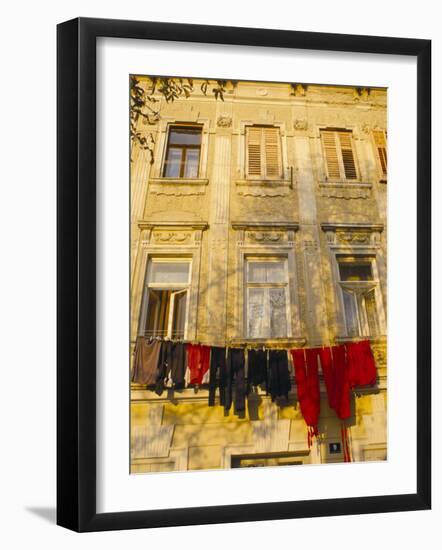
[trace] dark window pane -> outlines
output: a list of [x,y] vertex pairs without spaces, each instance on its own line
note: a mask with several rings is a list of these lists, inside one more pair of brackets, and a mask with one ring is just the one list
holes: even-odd
[[365,281],[373,279],[371,266],[370,263],[339,263],[339,267],[340,277],[342,281]]
[[198,146],[201,142],[201,127],[179,127],[174,127],[170,129],[169,140],[169,145],[194,145]]

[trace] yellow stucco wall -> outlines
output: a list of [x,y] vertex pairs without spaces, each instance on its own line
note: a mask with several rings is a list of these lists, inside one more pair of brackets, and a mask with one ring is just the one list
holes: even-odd
[[[352,396],[352,416],[348,421],[352,458],[359,461],[387,459],[386,419],[387,415],[386,326],[387,304],[386,263],[386,183],[381,180],[372,131],[386,129],[387,95],[386,90],[314,86],[292,88],[289,84],[242,82],[228,86],[223,102],[199,93],[197,82],[192,97],[168,103],[159,97],[161,118],[155,126],[140,125],[139,130],[156,138],[153,164],[147,152],[133,148],[131,168],[131,350],[137,334],[145,274],[149,259],[156,256],[185,257],[192,258],[192,276],[186,338],[190,340],[221,345],[248,341],[245,336],[243,268],[246,255],[284,255],[290,264],[290,338],[266,342],[267,347],[305,347],[348,341],[335,278],[333,254],[366,255],[375,258],[379,282],[377,300],[380,330],[372,345],[378,368],[378,383],[374,389],[363,389]],[[208,407],[205,387],[195,393],[191,388],[160,397],[143,387],[132,384],[131,401],[132,474],[153,471],[231,467],[231,456],[270,453],[294,453],[304,464],[343,461],[342,453],[329,454],[329,443],[341,442],[341,423],[328,407],[323,380],[319,436],[308,449],[306,431],[293,386],[288,403],[276,407],[263,393],[242,419],[218,406]],[[203,131],[199,176],[196,181],[178,181],[161,177],[169,125],[182,122],[202,124]],[[245,128],[251,124],[276,126],[280,129],[283,172],[279,182],[250,182],[245,175]],[[330,182],[326,177],[320,134],[321,128],[351,129],[358,176],[356,182]],[[148,79],[140,77],[141,84],[146,87]]]

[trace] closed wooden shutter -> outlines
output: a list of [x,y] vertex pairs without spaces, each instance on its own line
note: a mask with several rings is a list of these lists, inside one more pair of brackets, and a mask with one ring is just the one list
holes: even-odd
[[341,175],[340,170],[335,132],[329,131],[323,131],[321,133],[323,145],[328,177],[331,179],[339,179]]
[[263,128],[263,132],[265,153],[265,175],[269,178],[277,178],[281,176],[280,142],[279,133],[279,129],[270,127],[271,128]]
[[321,134],[322,141],[327,172],[327,177],[332,180],[356,180],[358,177],[352,142],[351,132],[345,131],[323,130]]
[[384,131],[380,130],[375,130],[377,131],[373,131],[373,135],[378,155],[380,165],[383,177],[387,175],[387,148],[386,139]]
[[252,176],[261,176],[261,147],[262,135],[261,128],[257,127],[249,127],[247,134],[247,150],[248,158],[247,162],[248,170],[248,174]]
[[350,132],[340,132],[339,135],[343,164],[345,176],[346,179],[357,179],[357,175],[353,152],[351,136]]
[[282,176],[281,150],[279,128],[273,127],[264,127],[255,126],[247,128],[247,170],[248,176],[265,178],[268,179],[274,178],[276,179]]

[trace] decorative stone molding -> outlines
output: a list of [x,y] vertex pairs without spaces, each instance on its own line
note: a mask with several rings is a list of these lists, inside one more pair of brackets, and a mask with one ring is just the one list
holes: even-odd
[[252,222],[246,221],[232,221],[232,229],[250,229],[252,228],[269,230],[274,229],[290,229],[296,231],[299,229],[299,222],[281,221],[270,221],[267,220],[263,221],[256,221]]
[[384,228],[384,224],[352,223],[322,223],[321,226],[326,235],[327,243],[331,246],[364,246],[379,247],[380,243],[380,234]]
[[386,343],[382,342],[381,343],[377,342],[373,342],[372,341],[371,346],[376,364],[379,367],[385,367],[387,363],[387,352]]
[[153,232],[153,240],[158,243],[181,244],[187,242],[191,239],[192,233],[190,232],[184,232],[163,231],[159,232]]
[[308,129],[308,123],[306,119],[298,119],[296,120],[295,120],[293,125],[295,130],[299,130],[304,131]]
[[354,100],[357,101],[368,101],[370,98],[371,89],[366,87],[356,87],[354,91]]
[[279,242],[283,241],[287,237],[283,233],[277,232],[268,232],[270,231],[262,232],[255,232],[247,232],[246,235],[247,239],[253,242],[262,243],[268,242],[269,243]]
[[282,179],[276,180],[262,180],[258,181],[254,180],[236,180],[236,190],[238,195],[242,196],[265,197],[278,197],[287,196],[293,187],[292,180]]
[[206,193],[208,183],[208,179],[169,178],[155,178],[150,180],[149,193],[153,195],[179,196],[202,195]]
[[316,240],[304,240],[303,243],[303,248],[305,252],[311,254],[315,253],[318,249],[319,248],[318,243]]
[[306,93],[308,86],[304,84],[298,83],[293,83],[291,84],[292,90],[291,96],[292,95],[296,97],[302,97],[306,95]]
[[372,189],[372,185],[365,183],[320,183],[319,186],[321,196],[333,199],[342,199],[346,200],[355,199],[366,199],[371,197]]
[[232,118],[226,115],[222,115],[218,117],[217,122],[217,126],[223,128],[230,128],[232,125]]
[[248,245],[257,245],[294,246],[295,234],[299,227],[299,224],[295,222],[277,222],[265,221],[263,222],[232,222],[232,227],[237,233],[237,246],[242,246],[246,243]]
[[344,244],[370,244],[371,240],[371,236],[370,232],[356,231],[358,232],[336,231],[336,238],[337,242]]
[[164,406],[161,404],[149,405],[147,413],[146,422],[141,426],[136,426],[132,428],[131,441],[131,455],[132,459],[141,458],[154,458],[167,457],[169,453],[174,429],[174,425],[162,425],[163,410]]
[[278,406],[267,399],[263,404],[263,420],[253,421],[251,422],[255,452],[279,452],[288,450],[290,427],[290,419],[278,419]]
[[207,222],[180,221],[174,222],[148,221],[139,221],[138,226],[141,230],[141,239],[143,246],[158,245],[156,246],[182,245],[200,245],[203,231],[209,227]]
[[256,95],[263,97],[267,96],[268,94],[268,90],[265,88],[261,87],[256,89]]

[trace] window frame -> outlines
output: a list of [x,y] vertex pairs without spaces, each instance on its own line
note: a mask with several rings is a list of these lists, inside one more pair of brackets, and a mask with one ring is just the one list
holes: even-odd
[[[244,331],[246,339],[263,340],[271,340],[286,339],[292,337],[291,308],[290,280],[288,266],[288,259],[287,255],[273,255],[269,256],[255,255],[247,255],[244,259]],[[251,336],[249,328],[249,290],[253,288],[261,288],[265,289],[264,308],[266,323],[270,332],[270,322],[271,316],[269,290],[273,288],[285,288],[285,301],[286,323],[287,330],[285,336]],[[249,282],[249,265],[252,263],[283,263],[284,269],[285,282],[269,283],[271,282]]]
[[[382,334],[382,325],[380,316],[381,312],[379,299],[380,283],[375,256],[370,254],[351,254],[336,254],[335,259],[336,263],[337,283],[339,291],[345,331],[347,337],[352,338],[368,337],[369,338],[379,338]],[[355,265],[369,263],[371,268],[372,275],[372,279],[360,281],[349,281],[341,279],[340,265],[344,263]],[[366,294],[374,291],[374,297],[376,312],[376,322],[377,330],[376,334],[370,334],[370,329],[366,307],[363,303]],[[344,292],[348,295],[352,296],[354,309],[356,313],[357,330],[357,334],[350,334],[349,321],[345,303]]]
[[[175,301],[175,295],[185,291],[186,299],[183,339],[186,339],[188,331],[190,303],[190,293],[192,281],[192,258],[186,257],[152,257],[148,259],[146,270],[146,275],[142,293],[141,308],[139,320],[138,335],[141,336],[145,335],[145,328],[148,317],[150,296],[150,291],[170,291],[168,319],[167,320],[167,330],[164,336],[171,339],[172,335]],[[188,265],[188,281],[181,283],[177,282],[173,283],[161,282],[150,282],[152,267],[154,263],[164,263],[168,264],[185,263]]]
[[[279,125],[271,124],[254,124],[246,124],[244,128],[245,145],[244,164],[244,174],[247,181],[282,181],[284,178],[284,154],[281,128]],[[264,129],[267,128],[271,128],[275,130],[277,134],[278,151],[279,171],[278,175],[267,175],[266,142],[265,144]],[[261,174],[249,174],[249,130],[252,128],[258,128],[261,130],[260,161]],[[263,175],[263,168],[265,173]]]
[[[381,183],[386,183],[388,175],[388,134],[386,130],[379,128],[374,128],[371,133],[371,138],[375,156],[376,160],[378,176]],[[384,172],[382,165],[382,161],[379,154],[379,148],[376,143],[376,139],[375,134],[378,132],[382,132],[385,144],[384,148],[385,150],[385,163],[386,169]]]
[[[351,128],[321,127],[319,130],[319,137],[321,144],[321,150],[323,162],[322,166],[325,176],[325,181],[333,183],[340,182],[344,182],[349,184],[361,182],[361,172],[359,168],[354,139],[354,130]],[[323,135],[326,131],[334,134],[335,147],[339,170],[339,177],[333,177],[329,175],[329,169],[327,159],[327,155]],[[342,145],[338,136],[340,134],[345,134],[349,134],[352,154],[356,177],[354,178],[347,178],[345,170],[345,166],[342,153]]]
[[[203,144],[203,135],[204,129],[203,124],[199,123],[174,122],[167,125],[163,159],[161,170],[161,176],[163,179],[196,180],[201,179],[201,171]],[[190,145],[170,144],[171,132],[177,128],[198,128],[200,131],[200,141],[199,145]],[[166,174],[168,159],[168,155],[170,147],[176,148],[181,150],[180,171],[179,176],[171,176]],[[187,150],[199,150],[197,176],[189,176],[185,175],[186,163],[182,160],[185,152],[187,157]]]

